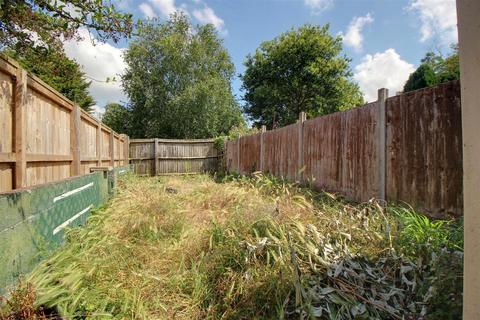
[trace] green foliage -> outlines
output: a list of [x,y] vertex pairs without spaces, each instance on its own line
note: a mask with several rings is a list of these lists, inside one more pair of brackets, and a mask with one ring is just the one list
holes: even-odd
[[230,139],[235,139],[241,137],[241,136],[252,135],[260,132],[259,128],[253,127],[249,128],[246,124],[247,123],[242,123],[239,125],[233,126],[228,133],[227,137]]
[[452,48],[453,52],[445,58],[441,55],[429,51],[421,61],[421,65],[411,74],[404,86],[404,91],[406,92],[432,86],[449,81],[460,79],[460,71],[459,62],[458,45],[453,45]]
[[[256,173],[251,176],[226,176],[221,183],[215,183],[209,176],[163,177],[144,178],[131,175],[123,176],[117,195],[108,205],[92,214],[85,227],[69,231],[67,244],[25,278],[37,292],[34,303],[26,303],[26,311],[37,311],[35,307],[44,306],[57,309],[64,318],[163,319],[435,319],[460,319],[462,306],[462,221],[432,221],[408,208],[392,207],[383,208],[375,201],[359,204],[350,203],[333,194],[315,191],[280,179]],[[17,301],[31,301],[29,294],[20,288]]]
[[437,83],[437,79],[432,67],[428,64],[422,64],[411,74],[410,74],[409,78],[405,84],[403,90],[406,92],[416,90],[422,88],[433,86]]
[[118,133],[128,133],[129,131],[130,117],[130,113],[128,109],[122,105],[115,103],[108,103],[105,107],[105,112],[102,117],[102,122]]
[[351,71],[349,67],[350,60],[341,55],[342,49],[341,36],[334,37],[330,35],[328,25],[322,27],[311,25],[306,25],[297,29],[293,29],[270,41],[263,42],[253,55],[249,55],[245,62],[246,71],[242,76],[243,81],[244,99],[246,103],[244,110],[257,126],[266,125],[270,128],[287,125],[295,122],[300,112],[305,111],[309,117],[313,117],[351,108],[364,103],[358,85],[351,81]]
[[410,208],[395,207],[391,209],[394,214],[397,215],[400,222],[400,232],[398,240],[399,244],[403,247],[404,252],[412,256],[422,257],[427,260],[433,251],[437,253],[443,249],[463,251],[463,220],[456,221],[454,220],[433,220],[423,215],[416,212]]
[[123,36],[130,36],[133,27],[131,14],[121,14],[110,1],[100,0],[78,0],[60,1],[38,0],[1,0],[0,5],[0,44],[5,47],[9,47],[18,52],[37,46],[58,50],[62,48],[62,41],[78,37],[78,29],[85,28],[95,32],[99,39],[104,41],[110,39],[116,42]]
[[91,111],[91,107],[96,103],[88,90],[91,83],[85,79],[85,73],[81,70],[81,66],[74,60],[67,57],[63,51],[64,50],[47,49],[40,47],[31,47],[21,51],[7,50],[5,53],[16,60],[26,69],[31,72],[72,101],[76,103],[82,108],[87,111]]
[[418,288],[418,295],[422,296],[427,312],[426,319],[461,319],[462,309],[463,275],[463,219],[455,220],[432,220],[410,208],[394,207],[390,211],[399,219],[396,243],[399,251],[416,260],[419,265],[423,267],[424,277]]
[[127,69],[123,79],[123,86],[131,101],[132,127],[129,136],[136,137],[191,138],[201,138],[212,137],[227,133],[233,126],[244,122],[240,109],[232,93],[230,83],[234,73],[234,67],[228,54],[212,25],[192,26],[187,17],[181,14],[174,14],[169,21],[160,24],[157,20],[148,21],[140,28],[138,38],[133,41],[125,54]]

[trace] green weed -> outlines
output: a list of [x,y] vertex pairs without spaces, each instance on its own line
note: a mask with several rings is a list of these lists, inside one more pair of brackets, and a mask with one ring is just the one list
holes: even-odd
[[462,221],[433,221],[410,209],[397,207],[384,208],[375,201],[359,204],[352,204],[331,193],[318,192],[278,179],[255,173],[251,177],[225,176],[216,183],[210,176],[143,178],[128,176],[123,179],[117,196],[106,206],[90,217],[86,226],[69,232],[67,245],[41,264],[25,279],[36,291],[34,306],[55,308],[66,318],[165,319],[387,319],[417,318],[453,319],[461,314]]

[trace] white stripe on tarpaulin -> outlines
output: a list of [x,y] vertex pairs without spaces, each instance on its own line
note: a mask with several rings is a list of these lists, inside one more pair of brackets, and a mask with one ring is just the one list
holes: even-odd
[[59,232],[66,227],[71,223],[82,215],[89,211],[93,206],[93,204],[92,204],[78,213],[73,216],[58,226],[53,230],[53,235],[57,234]]
[[55,197],[53,200],[54,203],[65,198],[89,188],[93,186],[95,184],[92,182],[76,189],[72,190],[62,194],[62,195]]

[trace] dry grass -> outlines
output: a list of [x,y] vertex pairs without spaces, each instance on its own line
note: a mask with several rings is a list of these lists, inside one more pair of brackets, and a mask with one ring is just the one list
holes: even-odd
[[[86,227],[70,231],[68,244],[36,268],[26,279],[36,289],[35,306],[54,307],[66,318],[171,319],[265,319],[318,317],[328,319],[417,317],[428,311],[433,294],[419,289],[437,269],[426,269],[425,264],[403,256],[398,215],[383,209],[374,202],[357,205],[350,204],[329,194],[314,192],[258,175],[253,178],[226,179],[219,184],[208,176],[162,177],[150,178],[126,177],[117,195],[109,204],[92,215]],[[445,250],[441,242],[437,249]]]

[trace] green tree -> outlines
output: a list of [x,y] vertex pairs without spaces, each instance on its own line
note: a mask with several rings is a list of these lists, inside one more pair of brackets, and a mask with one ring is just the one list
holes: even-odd
[[123,87],[130,99],[131,124],[128,135],[135,137],[192,138],[205,138],[227,133],[233,126],[242,122],[241,110],[233,96],[230,83],[234,73],[234,67],[228,54],[212,25],[193,26],[184,14],[173,14],[168,22],[160,23],[156,20],[149,21],[139,28],[138,38],[132,41],[125,54],[127,69],[122,78]]
[[116,103],[108,103],[105,107],[105,112],[102,118],[102,122],[118,133],[124,133],[129,134],[130,116],[130,112],[127,108],[120,104]]
[[75,60],[68,58],[62,50],[48,49],[40,47],[31,47],[19,52],[7,49],[6,54],[17,60],[22,66],[40,78],[48,84],[87,111],[91,111],[91,107],[96,103],[88,91],[91,82],[86,80],[85,75],[80,66]]
[[78,29],[86,28],[95,33],[100,40],[111,40],[115,42],[125,36],[130,36],[133,26],[131,14],[125,14],[118,12],[110,1],[102,0],[72,0],[68,1],[36,0],[0,0],[0,44],[4,47],[9,47],[18,52],[36,46],[41,46],[45,48],[56,49],[62,48],[62,41],[78,37]]
[[422,88],[428,87],[437,84],[437,77],[431,65],[427,63],[423,63],[410,75],[407,81],[404,86],[404,92],[416,90]]
[[297,29],[293,29],[270,41],[263,42],[253,55],[248,55],[244,64],[247,71],[242,75],[245,105],[244,110],[256,126],[266,125],[270,128],[287,125],[295,122],[300,112],[305,111],[309,117],[313,117],[351,108],[363,103],[362,95],[357,84],[351,82],[351,71],[349,67],[350,60],[341,55],[342,49],[342,41],[340,36],[334,37],[330,35],[328,24],[322,27],[313,25],[306,25]]
[[410,76],[404,86],[404,91],[406,92],[432,86],[448,81],[460,79],[460,71],[459,62],[458,45],[452,45],[452,53],[444,59],[441,54],[437,54],[433,52],[427,52],[420,65]]

